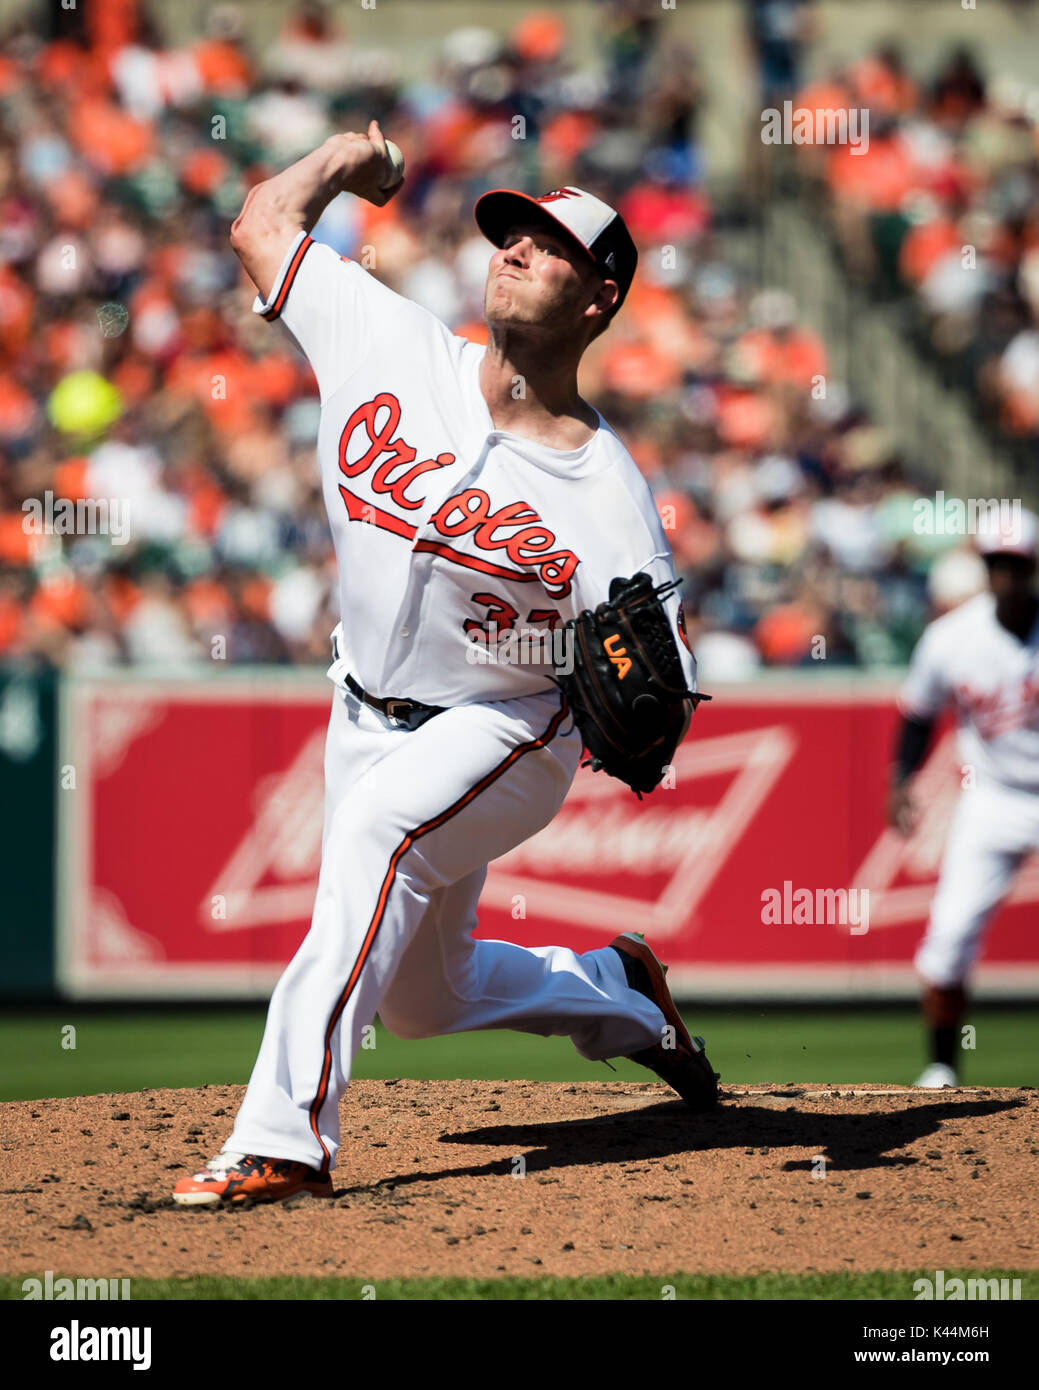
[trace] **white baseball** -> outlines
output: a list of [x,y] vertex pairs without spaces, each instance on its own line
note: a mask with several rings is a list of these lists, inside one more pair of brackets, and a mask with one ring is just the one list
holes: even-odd
[[403,179],[404,167],[404,157],[398,145],[391,140],[386,139],[386,152],[392,166],[393,176],[384,184],[380,187],[384,190],[394,187]]

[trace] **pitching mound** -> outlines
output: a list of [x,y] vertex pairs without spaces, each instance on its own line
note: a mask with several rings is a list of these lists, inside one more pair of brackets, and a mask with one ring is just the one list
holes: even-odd
[[398,1275],[452,1275],[803,1271],[1038,1266],[1032,1208],[1039,1178],[1036,1093],[1033,1089],[924,1092],[886,1087],[727,1087],[717,1112],[694,1118],[660,1085],[401,1081],[356,1081],[342,1103],[343,1142],[333,1198],[221,1211],[175,1208],[168,1195],[175,1181],[221,1148],[245,1088],[224,1086],[13,1103],[4,1106],[5,1182],[0,1194],[0,1260],[8,1275],[50,1270],[99,1277],[187,1275],[345,1274],[373,1279]]

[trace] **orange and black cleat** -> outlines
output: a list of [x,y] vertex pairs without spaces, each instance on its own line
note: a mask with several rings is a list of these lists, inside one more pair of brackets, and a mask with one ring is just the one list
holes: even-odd
[[253,1155],[223,1152],[209,1161],[205,1170],[180,1180],[174,1189],[173,1199],[176,1204],[197,1206],[238,1205],[253,1202],[277,1202],[301,1193],[327,1198],[334,1193],[330,1179],[300,1162]]
[[649,998],[657,1005],[674,1035],[672,1046],[670,1037],[654,1046],[629,1055],[629,1059],[652,1070],[678,1093],[693,1113],[703,1113],[717,1105],[719,1074],[714,1071],[706,1055],[704,1038],[689,1035],[665,982],[666,967],[655,956],[639,933],[627,932],[617,937],[609,944],[621,957],[629,987]]

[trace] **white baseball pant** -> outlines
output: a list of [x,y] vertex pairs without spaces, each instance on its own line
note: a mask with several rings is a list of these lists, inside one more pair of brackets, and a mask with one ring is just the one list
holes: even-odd
[[1039,846],[1039,794],[993,784],[979,784],[962,792],[950,829],[926,932],[914,957],[918,973],[929,983],[943,988],[963,983],[979,951],[986,925],[1010,889],[1014,877],[1023,860]]
[[619,955],[607,946],[579,954],[561,947],[528,948],[470,937],[487,864],[541,829],[557,813],[577,769],[582,741],[556,692],[451,708],[412,730],[401,728],[344,689],[336,689],[327,736],[322,862],[310,931],[273,991],[261,1048],[226,1150],[296,1160],[326,1171],[333,1166],[339,1142],[338,1103],[365,1028],[379,1013],[388,1029],[407,1039],[485,1028],[509,1028],[542,1035],[570,1035],[579,1054],[591,1060],[622,1056],[659,1042],[666,1022],[656,1004],[628,987]]

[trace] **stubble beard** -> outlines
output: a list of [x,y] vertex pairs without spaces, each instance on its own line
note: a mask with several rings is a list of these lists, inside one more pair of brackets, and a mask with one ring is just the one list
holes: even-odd
[[541,338],[554,339],[573,335],[577,303],[558,302],[547,307],[547,311],[541,318],[531,317],[531,307],[509,300],[499,307],[495,305],[494,285],[488,288],[485,298],[484,315],[489,326],[504,334],[519,332],[524,338],[536,341]]

